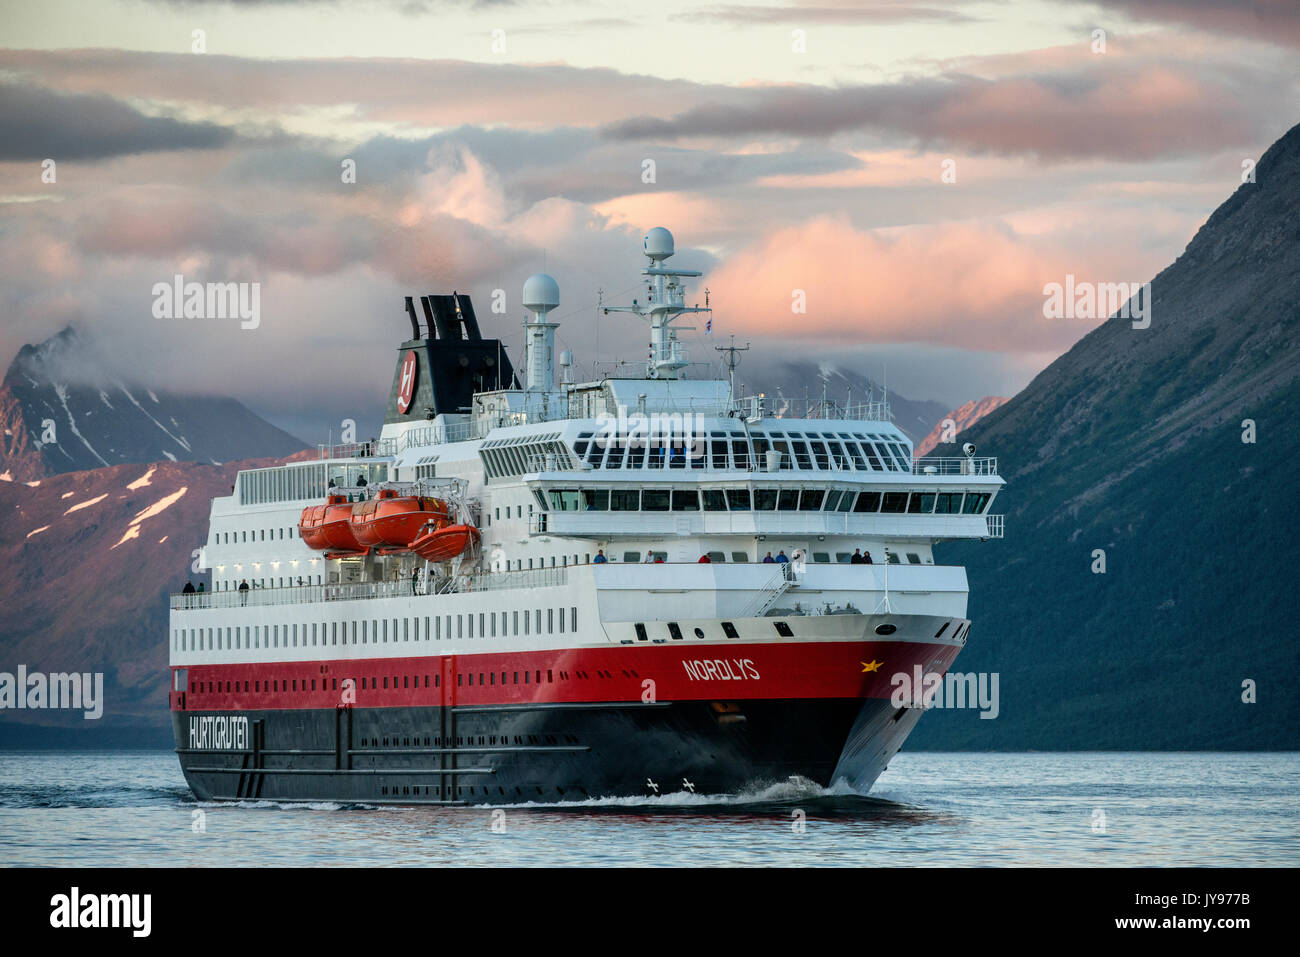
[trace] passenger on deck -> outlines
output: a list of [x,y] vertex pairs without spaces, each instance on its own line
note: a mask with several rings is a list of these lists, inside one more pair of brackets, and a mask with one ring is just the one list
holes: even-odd
[[873,564],[873,561],[869,552],[864,552],[862,563],[867,564]]
[[419,568],[413,569],[411,580],[411,589],[412,595],[418,594],[419,572]]
[[240,592],[240,599],[241,605],[247,605],[248,594],[250,587],[246,579],[241,581],[241,583],[238,587],[238,591]]
[[593,560],[593,563],[607,563],[608,560],[604,554],[603,549],[599,549],[597,553]]
[[205,593],[205,582],[200,582],[197,588],[197,593]]
[[653,550],[648,550],[642,563],[653,563],[655,559],[654,555]]
[[789,558],[785,554],[783,550],[780,550],[774,562],[781,563],[789,563]]
[[708,553],[704,553],[698,560],[698,563],[712,563],[712,560]]
[[860,548],[855,548],[854,552],[849,561],[852,564],[862,564],[864,561]]
[[182,591],[187,594],[195,592],[195,588],[192,582],[187,580],[186,584]]
[[770,550],[766,554],[766,555],[762,561],[762,563],[772,563],[775,561]]

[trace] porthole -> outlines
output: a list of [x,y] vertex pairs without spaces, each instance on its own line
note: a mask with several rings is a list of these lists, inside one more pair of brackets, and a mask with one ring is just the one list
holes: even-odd
[[694,633],[697,638],[702,639],[705,637],[702,629],[698,627],[694,628]]
[[895,633],[897,629],[895,625],[888,623],[883,623],[878,625],[875,630],[876,634],[884,636]]

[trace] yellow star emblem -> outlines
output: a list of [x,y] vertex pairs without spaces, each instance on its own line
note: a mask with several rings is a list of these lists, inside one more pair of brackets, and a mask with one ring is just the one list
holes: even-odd
[[863,673],[872,672],[878,672],[883,662],[877,661],[873,659],[871,662],[860,662],[863,667]]

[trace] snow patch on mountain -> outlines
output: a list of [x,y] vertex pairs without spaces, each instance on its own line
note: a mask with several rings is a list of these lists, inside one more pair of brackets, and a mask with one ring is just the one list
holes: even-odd
[[108,497],[106,492],[93,499],[72,506],[63,513],[65,515],[94,505]]
[[143,476],[130,483],[125,487],[129,490],[135,490],[151,484],[150,480],[157,468],[151,466]]

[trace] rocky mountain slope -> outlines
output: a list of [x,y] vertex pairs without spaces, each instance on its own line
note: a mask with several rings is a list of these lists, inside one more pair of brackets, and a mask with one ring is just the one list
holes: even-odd
[[[0,482],[0,628],[0,670],[13,674],[19,664],[33,672],[104,672],[106,703],[102,719],[85,721],[79,712],[6,710],[0,713],[0,746],[50,743],[171,746],[167,731],[167,595],[183,588],[195,551],[206,541],[210,499],[230,492],[237,470],[275,465],[281,459],[258,459],[215,465],[166,461],[145,466],[135,464],[62,474],[28,482]],[[290,460],[299,460],[314,454],[303,451]]]
[[979,720],[974,712],[936,711],[921,722],[909,746],[939,748],[1295,748],[1300,745],[1300,695],[1296,695],[1299,541],[1295,535],[1300,406],[1300,127],[1295,127],[1260,157],[1254,183],[1242,184],[1209,218],[1179,258],[1152,280],[1153,306],[1149,329],[1115,315],[1082,339],[1018,395],[961,436],[998,460],[1009,485],[993,510],[1007,513],[1005,541],[946,546],[938,559],[968,565],[974,626],[956,670],[999,672],[1002,702],[998,720]]
[[914,446],[914,457],[927,456],[939,445],[945,434],[945,422],[950,418],[953,422],[953,433],[948,440],[954,447],[958,447],[966,440],[956,437],[1008,401],[1006,397],[990,396],[968,402],[944,416],[926,436]]
[[305,447],[302,442],[265,421],[231,397],[179,394],[135,383],[105,365],[95,339],[71,325],[41,344],[24,346],[13,360],[0,388],[0,476],[21,482],[56,474],[124,464],[169,460],[219,463],[235,458],[288,455]]

